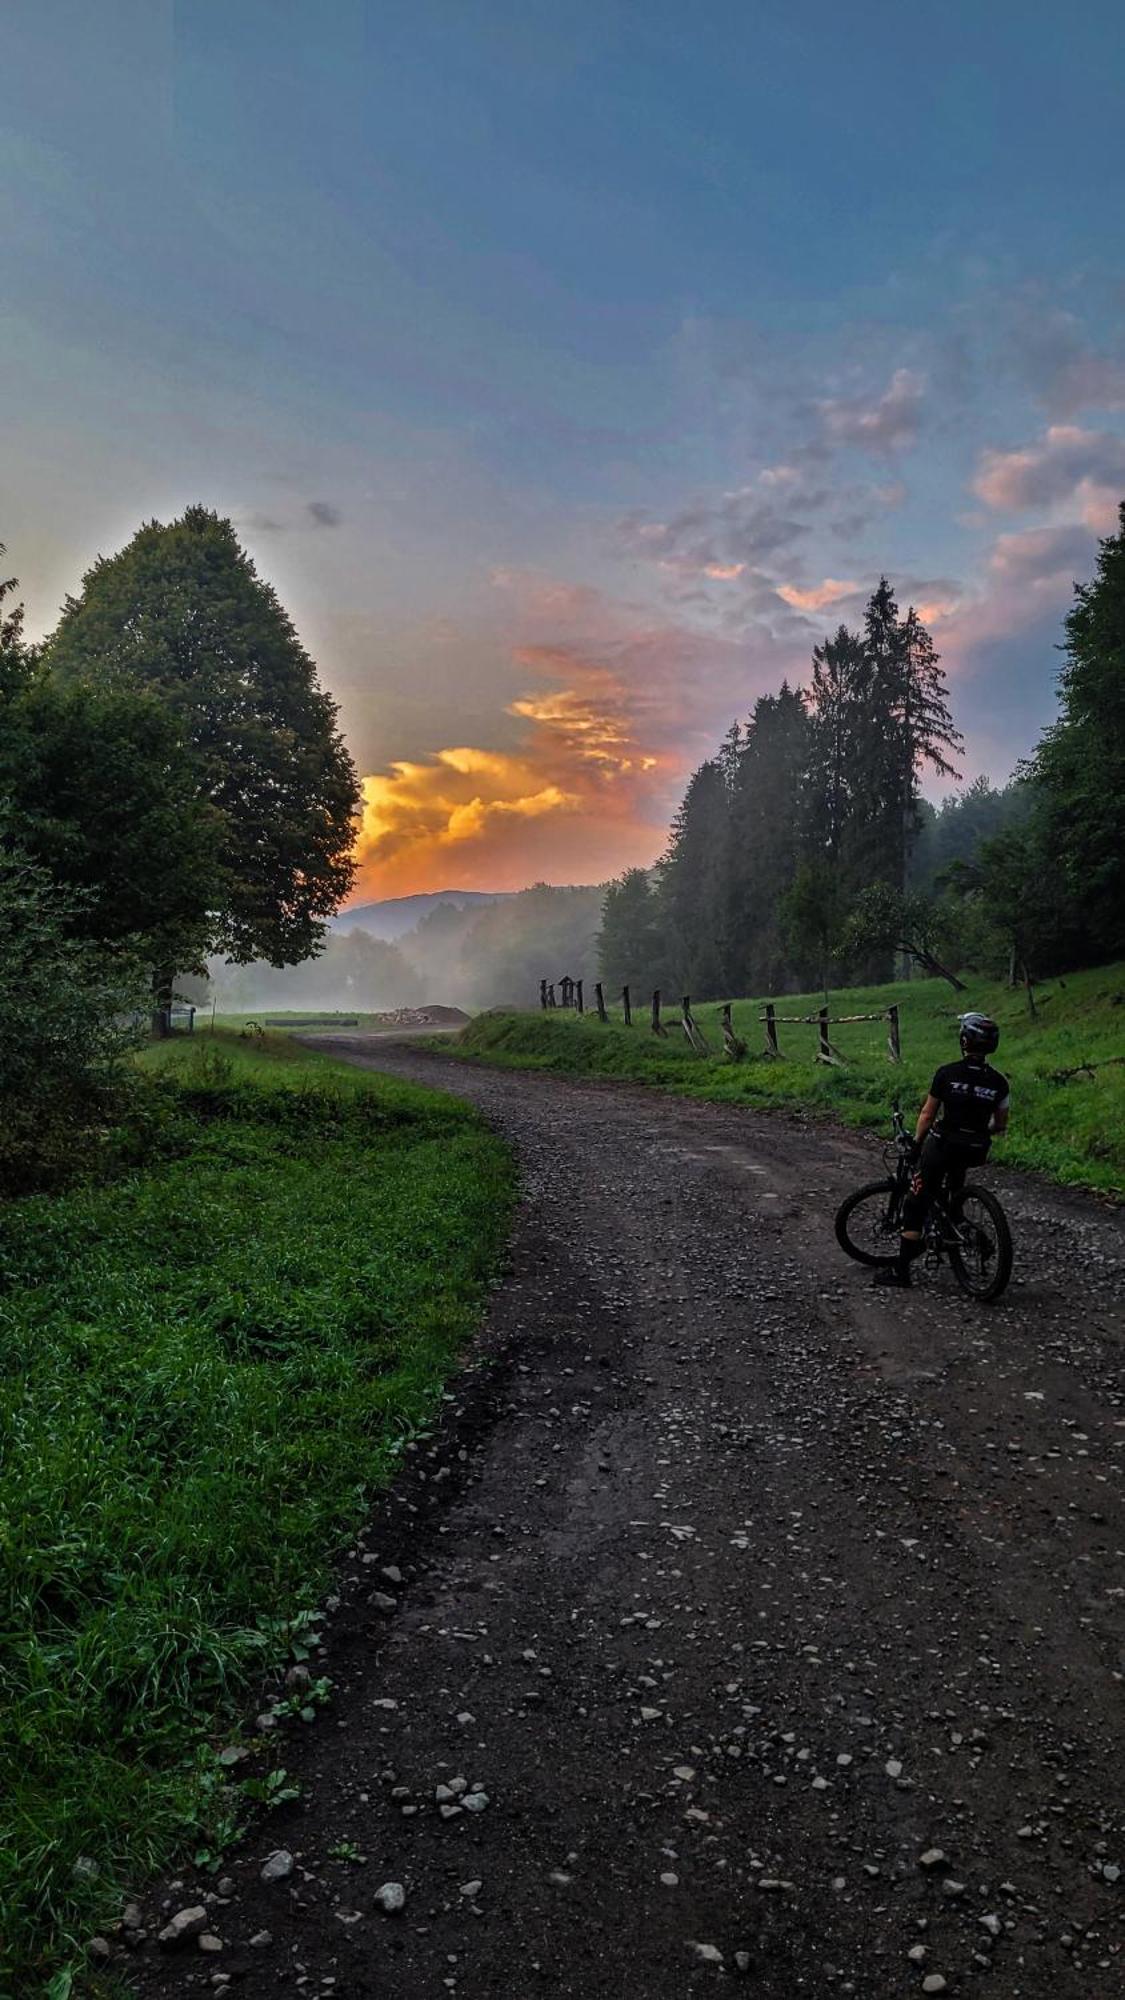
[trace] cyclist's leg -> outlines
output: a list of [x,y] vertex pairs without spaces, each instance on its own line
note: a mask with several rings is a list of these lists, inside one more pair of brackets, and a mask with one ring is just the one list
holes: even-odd
[[[985,1143],[976,1147],[950,1149],[950,1159],[947,1177],[947,1188],[951,1212],[956,1198],[963,1190],[969,1170],[984,1163],[988,1159],[989,1145]],[[986,1260],[994,1254],[994,1247],[984,1241],[981,1246],[981,1255]]]
[[912,1283],[910,1266],[923,1249],[923,1238],[926,1216],[946,1168],[945,1148],[938,1134],[930,1133],[924,1142],[902,1209],[902,1227],[898,1257],[893,1265],[886,1266],[876,1274],[875,1283],[908,1286]]

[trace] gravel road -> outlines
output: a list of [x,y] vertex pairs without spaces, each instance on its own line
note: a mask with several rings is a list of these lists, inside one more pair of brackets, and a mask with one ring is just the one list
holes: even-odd
[[[907,1294],[881,1294],[836,1251],[830,1220],[840,1196],[880,1167],[873,1140],[782,1117],[461,1064],[437,1054],[357,1040],[333,1042],[336,1054],[470,1097],[518,1148],[524,1189],[507,1273],[436,1437],[416,1447],[345,1569],[322,1663],[336,1694],[314,1726],[290,1725],[274,1759],[302,1782],[303,1798],[268,1815],[216,1878],[189,1874],[159,1887],[129,1965],[137,1993],[355,1996],[668,2000],[740,1982],[760,2000],[950,1992],[1006,2000],[1125,1995],[1125,1526],[1121,1496],[1125,1439],[1125,1215],[995,1169],[1016,1232],[1016,1279],[999,1307],[972,1307],[943,1272]],[[185,1908],[199,1911],[178,1950],[158,1949],[153,1932]]]

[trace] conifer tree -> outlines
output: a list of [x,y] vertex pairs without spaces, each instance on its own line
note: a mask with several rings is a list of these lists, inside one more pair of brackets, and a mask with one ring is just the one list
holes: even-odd
[[730,835],[725,890],[727,983],[733,991],[764,993],[788,983],[788,966],[780,902],[795,880],[805,837],[810,740],[809,720],[802,693],[784,682],[777,695],[760,697],[747,724],[730,802]]
[[660,865],[660,896],[667,953],[677,987],[702,999],[717,995],[724,981],[722,945],[722,886],[728,847],[729,792],[723,770],[717,758],[705,762],[693,775],[672,826],[669,847]]
[[1041,801],[1040,815],[1045,843],[1062,868],[1072,916],[1097,951],[1109,957],[1125,950],[1125,504],[1121,505],[1119,531],[1100,543],[1095,580],[1075,587],[1075,603],[1066,620],[1066,660],[1060,676],[1061,716],[1042,740],[1030,769]]

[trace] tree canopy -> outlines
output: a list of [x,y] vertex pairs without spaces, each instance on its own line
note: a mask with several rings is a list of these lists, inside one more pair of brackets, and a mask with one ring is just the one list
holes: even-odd
[[297,963],[314,951],[353,878],[352,844],[358,797],[355,769],[338,731],[336,705],[318,685],[315,668],[271,587],[259,578],[228,521],[199,506],[169,524],[147,522],[119,554],[98,561],[85,577],[80,595],[69,599],[44,655],[47,672],[62,686],[146,692],[165,705],[189,751],[196,790],[213,817],[215,868],[209,944],[235,962]]

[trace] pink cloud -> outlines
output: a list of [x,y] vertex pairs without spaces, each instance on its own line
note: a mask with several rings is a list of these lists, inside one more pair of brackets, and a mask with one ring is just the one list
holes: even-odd
[[952,673],[971,672],[974,651],[991,642],[1012,637],[1054,614],[1061,620],[1069,605],[1075,579],[1089,573],[1094,556],[1093,536],[1083,526],[1064,524],[999,535],[988,556],[983,580],[978,591],[940,623],[941,643],[944,661]]
[[778,594],[785,602],[800,610],[819,611],[859,593],[863,585],[853,580],[841,580],[827,577],[820,584],[804,588],[794,585],[778,585]]
[[1121,495],[1125,490],[1125,440],[1111,432],[1085,430],[1072,425],[1051,425],[1039,442],[1010,450],[988,449],[982,453],[973,483],[973,492],[995,510],[1062,509],[1079,516],[1094,532],[1111,532]]

